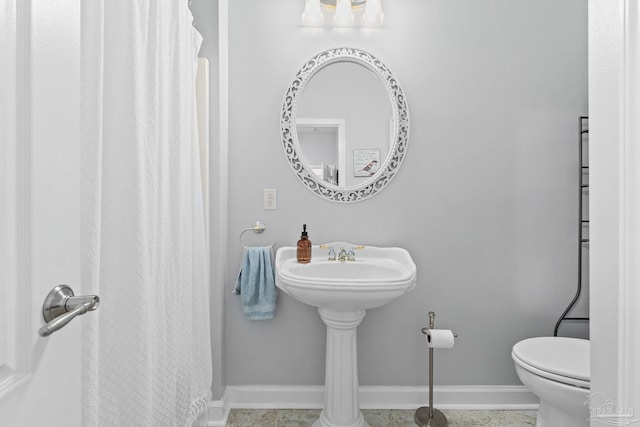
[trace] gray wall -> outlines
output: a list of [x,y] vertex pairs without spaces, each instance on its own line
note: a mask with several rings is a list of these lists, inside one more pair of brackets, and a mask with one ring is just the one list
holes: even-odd
[[[248,0],[230,2],[230,104],[228,281],[222,284],[226,298],[226,372],[228,384],[310,385],[324,383],[325,329],[315,309],[280,293],[275,320],[251,322],[243,317],[238,297],[231,294],[242,251],[236,236],[256,220],[263,220],[269,229],[261,235],[245,235],[249,244],[295,245],[303,223],[308,224],[311,240],[316,244],[337,240],[373,245],[398,245],[410,250],[419,270],[416,290],[384,307],[370,310],[358,330],[361,385],[426,385],[426,349],[421,331],[428,311],[437,311],[437,326],[454,329],[459,335],[455,348],[437,360],[436,384],[465,385],[519,384],[510,356],[511,345],[526,337],[551,334],[557,318],[575,292],[576,272],[577,159],[577,117],[587,113],[587,21],[585,0],[403,0],[385,1],[385,27],[372,29],[301,28],[299,19],[305,2]],[[368,50],[385,62],[398,77],[408,97],[411,116],[411,136],[405,164],[391,185],[371,200],[345,206],[324,201],[305,189],[290,170],[280,145],[279,116],[283,94],[301,65],[320,50],[343,45]],[[263,188],[278,189],[278,210],[263,211]]]

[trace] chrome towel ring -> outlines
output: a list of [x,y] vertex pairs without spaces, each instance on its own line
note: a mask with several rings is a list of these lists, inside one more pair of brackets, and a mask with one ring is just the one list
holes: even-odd
[[[251,231],[256,232],[254,233],[259,234],[263,233],[266,228],[264,222],[260,221],[256,221],[253,227],[248,228],[242,231],[239,238],[240,243],[244,248],[248,248],[248,246],[244,245],[243,241],[243,237],[246,232]],[[272,248],[276,245],[276,242],[269,246]]]

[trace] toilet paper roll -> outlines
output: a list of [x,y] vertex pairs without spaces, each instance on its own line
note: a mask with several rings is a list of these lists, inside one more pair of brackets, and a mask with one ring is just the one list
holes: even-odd
[[429,348],[453,348],[454,344],[454,335],[451,330],[443,329],[427,329],[426,338],[427,343]]

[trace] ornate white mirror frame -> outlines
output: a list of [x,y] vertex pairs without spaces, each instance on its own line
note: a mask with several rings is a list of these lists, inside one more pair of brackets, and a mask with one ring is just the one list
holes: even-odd
[[[285,94],[281,115],[281,131],[283,147],[288,161],[298,179],[311,191],[320,197],[335,202],[344,203],[361,201],[373,196],[383,189],[397,173],[406,153],[409,136],[409,112],[406,98],[398,81],[384,63],[370,53],[354,48],[337,48],[321,52],[306,62],[298,72]],[[374,73],[384,86],[389,96],[393,118],[392,129],[392,139],[389,152],[378,172],[361,184],[345,187],[339,187],[324,181],[311,171],[310,167],[302,154],[296,127],[297,109],[305,88],[314,75],[327,66],[337,62],[351,62],[365,67]]]

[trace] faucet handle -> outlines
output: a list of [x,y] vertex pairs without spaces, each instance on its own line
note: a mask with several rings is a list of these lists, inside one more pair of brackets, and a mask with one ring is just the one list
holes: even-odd
[[328,254],[328,260],[331,261],[335,261],[336,259],[336,253],[334,249],[331,245],[324,244],[319,246],[322,249],[329,249]]
[[347,260],[350,261],[355,261],[355,250],[362,249],[364,248],[364,245],[359,245],[350,248],[347,255]]

